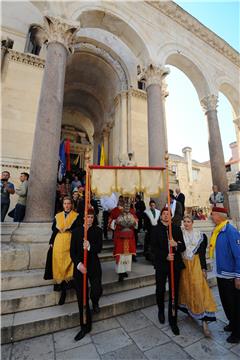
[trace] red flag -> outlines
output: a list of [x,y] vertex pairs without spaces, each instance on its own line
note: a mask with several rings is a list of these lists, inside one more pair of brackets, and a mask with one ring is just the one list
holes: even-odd
[[68,138],[65,142],[65,146],[66,160],[66,171],[71,171],[70,155],[70,141]]

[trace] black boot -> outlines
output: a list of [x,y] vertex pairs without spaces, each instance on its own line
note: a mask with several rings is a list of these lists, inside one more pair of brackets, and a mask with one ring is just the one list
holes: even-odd
[[64,282],[62,282],[61,286],[61,290],[62,290],[58,305],[63,305],[65,303],[66,295],[66,283]]
[[126,271],[124,274],[123,272],[123,277],[126,278],[128,278],[128,275]]
[[124,274],[122,273],[119,274],[119,279],[118,280],[119,282],[123,282],[124,276]]
[[158,318],[160,323],[163,324],[165,323],[165,318],[164,311],[160,311],[159,309],[158,314]]
[[100,308],[98,303],[93,303],[93,309],[94,313],[100,313]]
[[57,292],[60,292],[61,290],[61,284],[54,284],[54,286],[53,290]]
[[83,325],[81,328],[81,329],[74,338],[75,341],[78,341],[85,337],[85,335],[91,331],[91,326],[89,326]]

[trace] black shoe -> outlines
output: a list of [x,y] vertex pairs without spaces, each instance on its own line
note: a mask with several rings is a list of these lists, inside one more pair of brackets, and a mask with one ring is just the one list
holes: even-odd
[[126,271],[124,274],[123,272],[123,277],[126,278],[128,278],[128,275]]
[[232,334],[225,340],[229,343],[234,344],[240,343],[240,338],[235,336]]
[[93,309],[94,313],[100,313],[100,308],[98,304],[93,304]]
[[132,256],[132,261],[135,262],[137,262],[137,259],[135,255]]
[[123,282],[124,276],[124,275],[125,274],[121,273],[120,272],[118,282]]
[[65,303],[66,295],[66,290],[62,290],[62,292],[59,300],[58,305],[63,305]]
[[165,323],[165,317],[164,312],[159,311],[158,314],[158,318],[160,323],[163,324]]
[[232,332],[232,326],[229,324],[225,326],[224,329],[225,332]]
[[171,325],[171,329],[174,335],[179,335],[180,333],[179,329],[177,325]]
[[85,337],[85,335],[91,331],[91,327],[85,327],[87,328],[82,328],[77,334],[74,338],[75,341],[78,341]]
[[61,290],[61,284],[54,284],[53,290],[57,292],[60,292]]

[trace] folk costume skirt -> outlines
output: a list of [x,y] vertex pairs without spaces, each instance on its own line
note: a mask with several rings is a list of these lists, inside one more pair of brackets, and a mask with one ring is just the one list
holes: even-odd
[[179,309],[183,311],[188,314],[195,319],[199,320],[212,321],[216,321],[215,313],[217,309],[216,303],[214,299],[213,295],[203,274],[202,269],[200,264],[200,260],[198,255],[194,255],[192,260],[183,259],[185,267],[181,272],[179,291]]
[[57,283],[61,283],[63,281],[68,281],[72,279],[73,277],[73,271],[74,265],[71,259],[70,255],[71,235],[71,231],[67,231],[62,233],[59,232],[56,236],[53,247],[52,265],[53,273],[53,278]]

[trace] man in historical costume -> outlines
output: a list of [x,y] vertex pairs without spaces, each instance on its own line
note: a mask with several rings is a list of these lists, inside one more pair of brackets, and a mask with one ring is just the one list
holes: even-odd
[[227,209],[220,207],[213,207],[211,215],[213,221],[216,226],[212,234],[210,241],[209,254],[210,258],[213,258],[215,253],[215,259],[214,266],[217,278],[217,281],[220,297],[224,311],[229,322],[229,324],[223,329],[232,333],[227,339],[227,342],[232,343],[240,343],[240,232],[230,224],[227,219]]
[[151,244],[154,240],[155,237],[158,236],[159,232],[158,224],[160,221],[160,212],[161,211],[156,208],[156,204],[154,200],[150,200],[149,205],[149,209],[144,211],[144,228],[146,231],[144,242],[144,255],[146,259],[146,260],[151,261],[153,260],[153,256],[151,252]]
[[[74,264],[74,273],[73,271],[74,283],[78,302],[80,319],[80,325],[81,329],[75,337],[75,341],[81,340],[85,335],[91,331],[92,322],[89,304],[88,283],[89,278],[92,287],[91,292],[91,297],[93,304],[98,306],[98,302],[102,292],[101,279],[101,266],[97,254],[101,251],[102,243],[102,233],[101,229],[93,224],[94,218],[94,210],[89,208],[87,222],[88,229],[87,236],[88,240],[84,240],[84,231],[83,226],[81,229],[77,229],[73,232],[72,236],[70,252],[71,258]],[[83,298],[83,274],[87,273],[86,305],[86,309],[84,309]],[[87,249],[88,253],[87,258],[87,269],[84,265],[84,249]],[[99,313],[99,308],[95,308]]]
[[80,219],[77,213],[72,210],[72,199],[66,196],[63,200],[63,206],[64,210],[56,215],[52,227],[52,235],[49,242],[50,246],[48,253],[44,277],[45,280],[54,279],[56,283],[54,286],[54,290],[57,291],[62,290],[61,296],[59,301],[59,305],[64,305],[66,297],[66,292],[67,288],[71,287],[71,281],[73,278],[73,263],[70,256],[70,247],[71,243],[72,231],[77,228],[80,228],[81,224]]
[[136,255],[136,247],[134,229],[136,228],[138,221],[136,216],[134,210],[130,208],[130,199],[125,197],[123,204],[119,204],[117,208],[113,209],[110,215],[110,227],[113,228],[113,223],[115,228],[114,233],[114,250],[113,254],[115,258],[116,262],[116,271],[119,275],[119,282],[122,282],[124,278],[128,276],[127,272],[131,271],[132,255]]
[[[172,225],[172,235],[173,239],[169,240],[168,208],[163,208],[161,212],[161,220],[158,226],[158,236],[155,236],[151,245],[154,256],[154,262],[156,281],[156,297],[158,308],[158,317],[161,324],[165,324],[164,305],[164,298],[167,278],[168,278],[169,290],[169,297],[168,320],[173,333],[179,336],[179,329],[177,325],[177,317],[178,297],[179,283],[181,271],[184,267],[184,265],[181,254],[186,249],[181,228],[175,225]],[[170,262],[173,261],[174,267],[174,291],[175,295],[174,300],[174,314],[172,310],[172,301],[171,296],[172,292],[171,283],[171,279]],[[169,253],[169,245],[171,245],[173,250],[172,254]]]
[[96,224],[95,217],[95,211],[92,207],[88,211],[88,219],[87,217],[88,227],[87,238],[89,242],[90,246],[90,250],[88,254],[88,276],[91,287],[90,292],[90,298],[92,302],[93,310],[96,314],[100,312],[99,304],[99,300],[102,294],[102,270],[100,261],[98,255],[102,251],[103,236],[102,229]]
[[210,195],[209,200],[210,204],[213,206],[218,206],[223,207],[224,200],[224,196],[223,193],[218,191],[218,187],[217,185],[213,185],[212,187],[213,193]]

